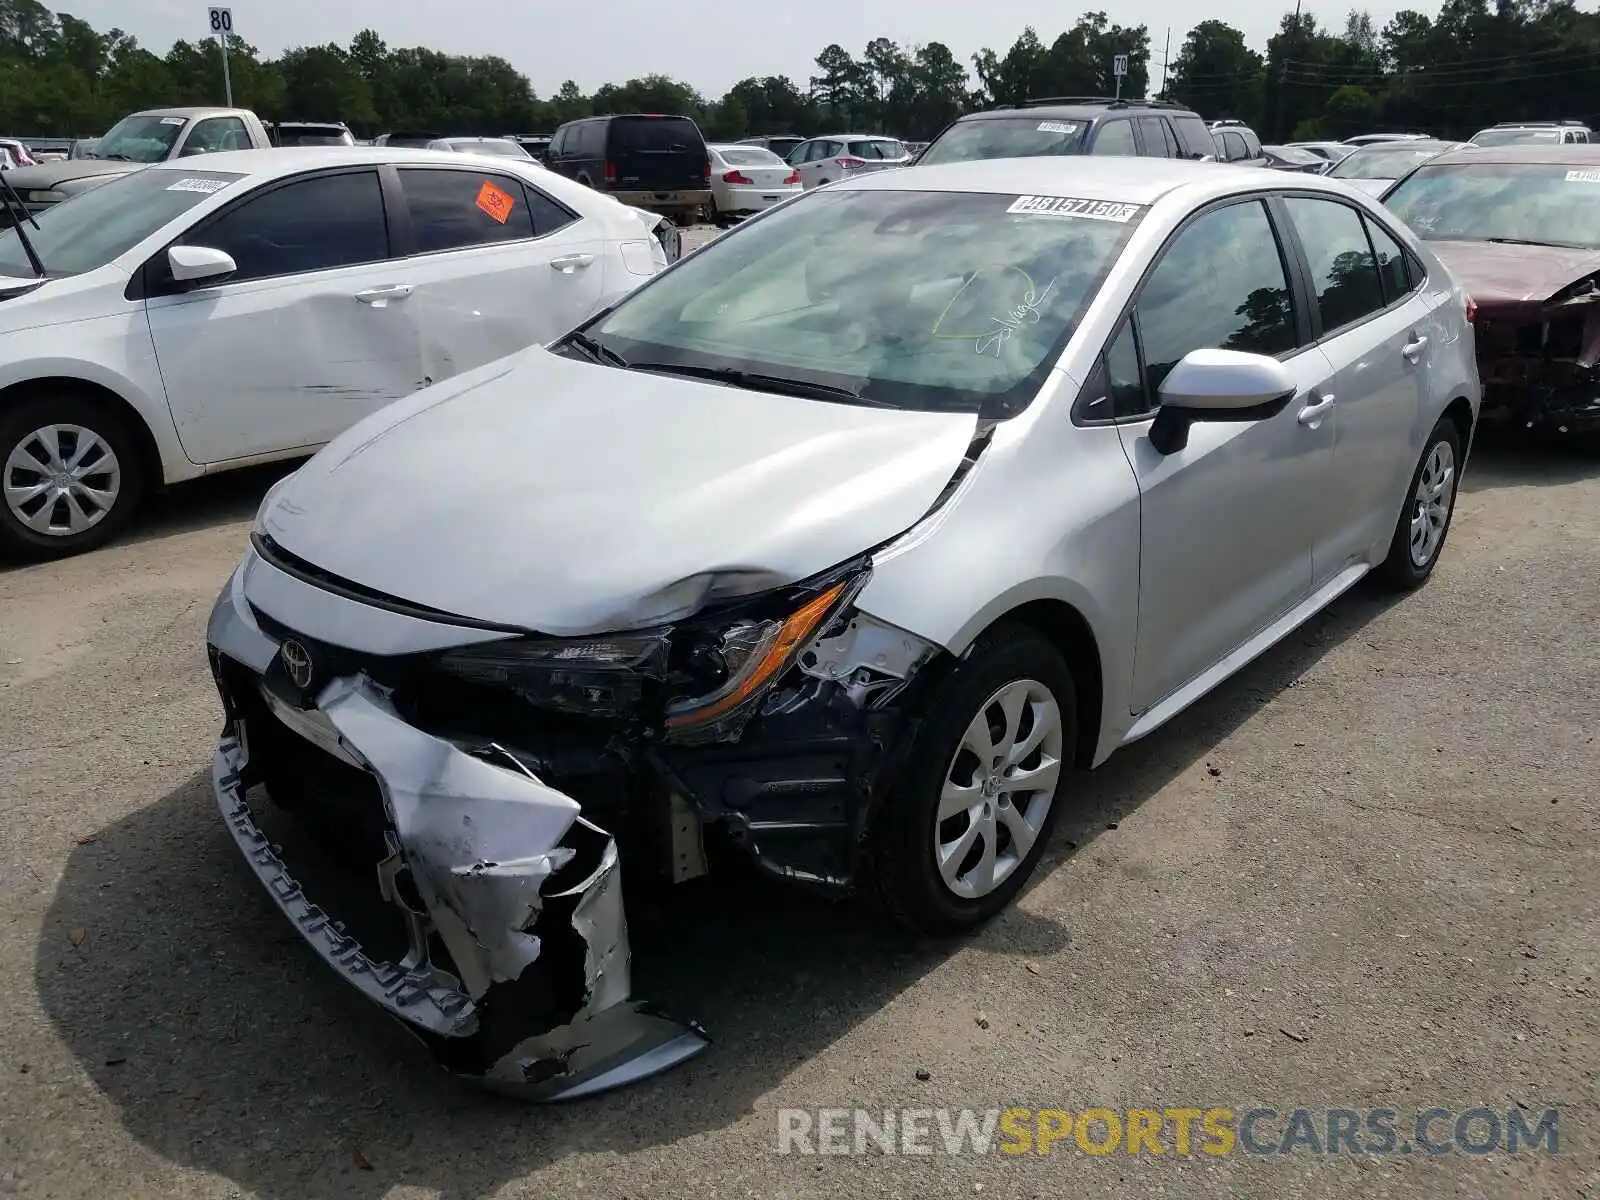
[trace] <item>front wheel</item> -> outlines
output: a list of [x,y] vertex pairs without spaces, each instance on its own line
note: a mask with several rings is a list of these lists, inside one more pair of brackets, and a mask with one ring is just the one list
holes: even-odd
[[874,864],[878,896],[898,922],[924,935],[959,933],[978,926],[1009,904],[1035,870],[1061,808],[1061,795],[1076,755],[1076,687],[1069,669],[1056,647],[1029,627],[1011,624],[990,632],[926,698],[926,724],[917,736],[906,777],[885,800],[876,835]]
[[112,539],[126,524],[140,500],[145,481],[137,444],[125,421],[105,407],[77,394],[41,395],[0,411],[0,550],[35,559],[60,558],[90,550]]
[[1411,480],[1407,501],[1398,520],[1387,556],[1378,571],[1391,586],[1405,591],[1420,586],[1432,574],[1450,527],[1457,490],[1461,457],[1460,436],[1453,420],[1443,416],[1431,432]]

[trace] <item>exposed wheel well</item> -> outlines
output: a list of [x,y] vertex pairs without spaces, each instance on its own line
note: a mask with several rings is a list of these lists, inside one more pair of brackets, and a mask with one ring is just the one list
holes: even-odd
[[11,402],[43,396],[71,394],[101,406],[118,417],[136,440],[147,487],[153,491],[162,488],[165,473],[158,446],[145,420],[124,398],[104,386],[73,377],[44,377],[19,382],[0,390],[0,408]]
[[1020,622],[1030,626],[1048,638],[1060,650],[1072,673],[1077,689],[1078,744],[1076,765],[1087,768],[1093,762],[1100,732],[1103,696],[1103,678],[1101,660],[1097,645],[1088,623],[1077,609],[1063,601],[1045,599],[1030,602],[1008,612],[999,620]]
[[1443,415],[1451,420],[1456,425],[1460,443],[1464,456],[1470,447],[1473,430],[1473,420],[1471,406],[1464,397],[1456,397],[1447,407]]

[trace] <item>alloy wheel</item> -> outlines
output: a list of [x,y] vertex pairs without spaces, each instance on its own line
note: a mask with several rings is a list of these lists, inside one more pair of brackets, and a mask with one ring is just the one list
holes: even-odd
[[1441,546],[1449,520],[1454,497],[1456,474],[1453,448],[1448,441],[1440,440],[1434,445],[1425,462],[1417,483],[1409,532],[1410,556],[1415,567],[1427,567]]
[[121,465],[109,442],[91,429],[76,423],[48,424],[27,434],[9,451],[0,484],[9,511],[24,528],[48,537],[69,537],[79,535],[99,524],[112,510],[121,494],[123,477]]
[[1034,679],[1020,679],[996,690],[973,716],[948,767],[936,811],[933,850],[938,875],[950,892],[966,900],[980,899],[1001,887],[1028,855],[1044,827],[1060,776],[1064,734],[1060,708],[1049,688]]

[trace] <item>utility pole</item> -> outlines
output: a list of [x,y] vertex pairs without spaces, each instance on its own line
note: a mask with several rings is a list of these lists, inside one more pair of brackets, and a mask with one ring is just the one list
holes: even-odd
[[1171,26],[1169,25],[1166,31],[1165,43],[1163,52],[1161,86],[1157,94],[1160,99],[1166,99],[1169,64],[1170,60],[1170,48]]

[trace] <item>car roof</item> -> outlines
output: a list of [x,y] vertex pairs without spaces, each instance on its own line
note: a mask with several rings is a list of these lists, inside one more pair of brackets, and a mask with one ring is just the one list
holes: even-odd
[[965,161],[871,173],[831,184],[827,190],[902,190],[1042,195],[1149,205],[1182,190],[1197,204],[1244,190],[1291,187],[1348,194],[1338,183],[1328,184],[1320,176],[1285,173],[1264,168],[1225,165],[1191,160],[1137,157],[1045,156]]
[[902,141],[892,135],[887,135],[867,133],[850,133],[841,132],[816,135],[803,140],[865,140]]
[[178,107],[156,108],[141,110],[129,115],[142,117],[149,116],[166,116],[192,118],[214,115],[241,115],[244,110],[219,106],[182,106]]
[[1195,116],[1193,110],[1180,105],[1164,103],[1152,104],[1141,101],[1114,101],[1109,100],[1053,103],[1033,103],[1017,106],[1003,106],[966,114],[959,118],[958,122],[991,119],[1067,116],[1086,121],[1111,113],[1134,115],[1152,115],[1163,113],[1175,116]]
[[[263,180],[312,170],[365,165],[384,162],[400,165],[456,165],[479,171],[484,170],[486,161],[483,155],[409,148],[378,146],[317,146],[229,151],[182,158],[153,164],[148,170],[197,172],[212,171],[236,172]],[[518,163],[524,160],[507,158],[491,160],[497,165]]]
[[1355,146],[1350,157],[1368,151],[1384,152],[1395,151],[1410,151],[1425,150],[1436,147],[1442,152],[1464,146],[1465,143],[1452,140],[1428,138],[1408,138],[1399,140],[1369,143]]
[[1471,146],[1445,152],[1429,161],[1429,165],[1440,163],[1455,163],[1536,164],[1600,166],[1600,144],[1588,143],[1517,145],[1483,147]]

